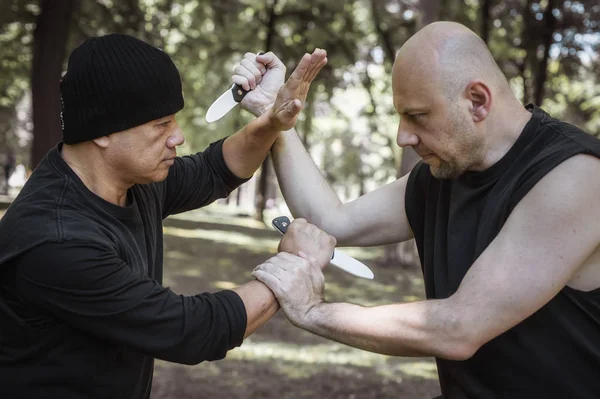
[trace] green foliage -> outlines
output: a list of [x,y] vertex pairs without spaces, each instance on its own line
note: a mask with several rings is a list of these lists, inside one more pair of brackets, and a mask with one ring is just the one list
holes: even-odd
[[[212,141],[232,133],[252,118],[247,113],[235,111],[213,125],[203,119],[211,102],[230,86],[230,74],[245,52],[274,51],[291,71],[304,52],[320,47],[328,51],[328,64],[313,85],[314,94],[297,127],[331,181],[353,186],[348,196],[356,195],[370,185],[377,185],[395,178],[400,153],[395,143],[397,117],[391,103],[390,73],[395,53],[417,28],[426,4],[411,0],[353,0],[336,2],[325,0],[81,0],[73,22],[68,47],[69,52],[87,37],[116,32],[131,34],[162,48],[172,56],[182,74],[186,107],[178,117],[187,139],[183,152],[200,150]],[[494,56],[524,102],[529,102],[536,93],[536,78],[541,80],[539,66],[547,49],[549,53],[543,105],[557,117],[577,124],[594,134],[598,134],[600,123],[600,92],[598,80],[598,60],[600,8],[595,0],[562,1],[554,0],[507,0],[490,2],[489,45]],[[40,10],[39,1],[9,0],[0,4],[0,107],[11,110],[28,89],[35,19]],[[439,19],[459,21],[480,34],[483,25],[480,13],[483,0],[443,0],[439,10]],[[543,46],[549,14],[557,21],[548,47]],[[544,12],[548,6],[553,7],[550,14]]]

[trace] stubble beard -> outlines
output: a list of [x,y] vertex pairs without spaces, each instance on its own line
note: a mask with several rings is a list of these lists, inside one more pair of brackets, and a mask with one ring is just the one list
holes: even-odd
[[479,138],[468,123],[459,117],[450,121],[450,128],[445,132],[445,136],[450,138],[449,141],[453,141],[458,144],[452,147],[448,146],[448,148],[454,148],[448,160],[439,159],[439,164],[430,166],[431,175],[439,179],[455,179],[461,176],[480,160],[484,146],[483,140]]

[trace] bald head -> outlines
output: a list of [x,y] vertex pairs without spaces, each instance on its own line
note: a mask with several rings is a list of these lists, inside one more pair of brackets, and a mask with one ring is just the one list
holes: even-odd
[[472,31],[461,24],[450,22],[437,22],[426,26],[410,38],[401,48],[395,61],[392,79],[394,87],[398,84],[404,84],[407,80],[428,81],[437,89],[441,89],[445,98],[454,98],[470,81],[477,80],[483,81],[500,96],[506,95],[510,93],[508,82],[496,63],[484,41]]

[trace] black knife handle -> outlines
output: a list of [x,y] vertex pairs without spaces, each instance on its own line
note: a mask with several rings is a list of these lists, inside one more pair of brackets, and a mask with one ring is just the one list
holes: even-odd
[[242,100],[249,91],[244,90],[241,86],[237,84],[233,84],[232,88],[231,89],[234,101],[238,102],[238,103],[242,101]]
[[[290,219],[286,216],[280,216],[273,219],[272,222],[273,227],[277,230],[283,235],[285,234],[290,224]],[[331,258],[332,259],[333,259],[335,255],[335,249],[334,251]]]
[[[237,84],[233,84],[232,88],[231,89],[233,97],[234,100],[239,103],[246,95],[249,91],[244,90],[241,86]],[[265,53],[264,52],[258,52],[257,55],[261,55]]]
[[273,219],[272,222],[273,227],[281,233],[282,235],[286,233],[287,229],[291,223],[289,218],[286,216],[280,216]]

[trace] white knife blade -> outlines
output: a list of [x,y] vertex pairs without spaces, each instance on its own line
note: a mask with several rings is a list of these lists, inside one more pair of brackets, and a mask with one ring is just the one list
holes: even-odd
[[[212,104],[209,108],[205,117],[207,122],[211,123],[218,120],[228,113],[233,108],[242,101],[242,100],[249,91],[244,90],[240,85],[234,83],[231,88],[226,91],[216,100]],[[265,54],[263,52],[258,52],[257,55]]]
[[[373,279],[374,275],[370,268],[354,258],[336,249],[330,262],[333,265],[355,276],[367,279]],[[280,216],[272,220],[272,224],[283,236],[291,222],[286,216]]]
[[223,117],[243,99],[247,92],[241,86],[234,84],[216,100],[213,103],[209,108],[206,115],[206,122],[211,123]]

